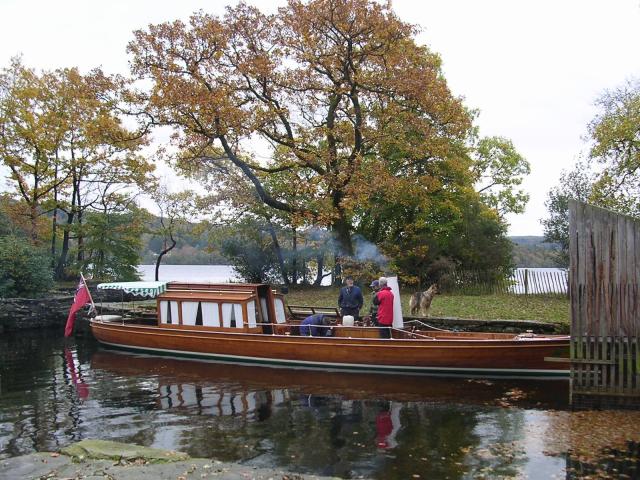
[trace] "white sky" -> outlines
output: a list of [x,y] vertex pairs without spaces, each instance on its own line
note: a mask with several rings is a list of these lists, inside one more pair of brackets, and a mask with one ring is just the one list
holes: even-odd
[[[549,188],[557,183],[561,170],[571,168],[578,154],[584,150],[586,127],[595,114],[593,101],[605,89],[614,88],[633,76],[640,76],[640,0],[581,1],[577,0],[455,0],[441,1],[393,0],[394,11],[404,20],[422,26],[419,41],[442,55],[445,74],[454,93],[465,97],[467,106],[480,110],[479,124],[481,136],[498,135],[509,137],[531,164],[532,172],[523,185],[532,196],[525,214],[509,217],[511,235],[541,235],[543,230],[538,220],[546,215],[544,201]],[[40,69],[77,66],[84,70],[99,66],[109,73],[128,73],[127,43],[132,39],[132,31],[154,23],[188,17],[195,10],[202,9],[211,13],[222,13],[225,5],[237,2],[229,0],[196,1],[190,0],[111,0],[98,2],[89,0],[0,0],[0,66],[6,66],[13,55],[22,54],[26,65]],[[248,1],[271,13],[284,1]]]

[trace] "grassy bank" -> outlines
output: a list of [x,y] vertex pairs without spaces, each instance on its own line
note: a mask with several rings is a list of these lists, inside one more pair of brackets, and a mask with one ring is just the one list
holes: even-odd
[[[451,317],[481,319],[504,319],[533,320],[557,323],[568,324],[570,319],[569,302],[566,297],[558,296],[493,295],[450,295],[442,294],[435,297],[431,306],[430,315],[436,317]],[[288,303],[294,305],[336,306],[339,289],[332,287],[322,287],[320,288],[296,289],[291,291],[287,296]],[[403,312],[408,314],[410,293],[402,295]],[[368,312],[371,298],[370,290],[364,291],[365,299],[365,305],[361,312]]]

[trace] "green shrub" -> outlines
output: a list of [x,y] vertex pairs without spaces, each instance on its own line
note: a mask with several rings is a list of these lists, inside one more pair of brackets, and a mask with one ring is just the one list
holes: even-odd
[[26,239],[13,235],[0,237],[0,297],[34,296],[44,292],[51,288],[53,280],[52,270],[50,266],[50,258],[42,251],[31,245]]

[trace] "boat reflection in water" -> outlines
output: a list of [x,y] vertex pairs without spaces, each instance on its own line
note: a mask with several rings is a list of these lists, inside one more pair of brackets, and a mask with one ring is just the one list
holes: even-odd
[[259,410],[266,405],[276,405],[290,399],[292,390],[306,396],[330,396],[337,395],[346,400],[392,400],[402,402],[425,402],[491,405],[506,401],[524,408],[565,408],[568,396],[568,380],[495,379],[489,380],[423,375],[417,376],[334,372],[322,370],[283,368],[255,367],[230,363],[155,356],[103,349],[94,354],[91,361],[92,369],[102,369],[124,376],[152,376],[158,379],[159,406],[163,408],[198,407],[213,415],[230,415],[245,414]]
[[[130,426],[110,433],[113,438],[137,441],[148,445],[185,451],[194,456],[244,462],[248,466],[277,466],[305,474],[392,479],[409,478],[417,472],[424,478],[462,478],[487,468],[501,475],[534,475],[533,469],[553,475],[564,468],[564,459],[546,457],[525,439],[532,424],[546,430],[547,409],[566,408],[568,389],[567,380],[470,379],[466,378],[352,373],[302,369],[273,368],[152,356],[103,349],[93,353],[90,370],[106,384],[111,378],[127,385],[126,394],[111,393],[107,404],[102,404],[104,414],[117,419],[122,411]],[[523,445],[519,456],[489,456],[482,453],[496,445]],[[503,408],[507,403],[518,408]]]

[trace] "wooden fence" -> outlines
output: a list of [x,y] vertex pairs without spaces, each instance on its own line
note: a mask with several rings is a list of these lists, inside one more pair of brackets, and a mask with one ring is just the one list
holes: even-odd
[[571,330],[571,400],[574,405],[603,406],[631,405],[640,407],[640,303],[638,285],[640,277],[640,221],[571,200],[569,207]]
[[519,268],[509,272],[481,271],[453,271],[450,280],[442,290],[463,294],[514,294],[537,295],[568,295],[568,271],[556,269],[544,270]]

